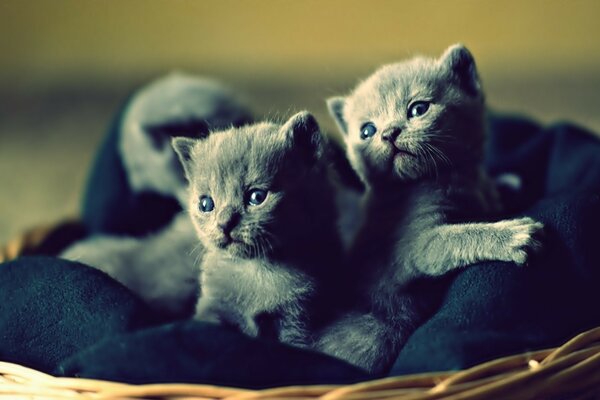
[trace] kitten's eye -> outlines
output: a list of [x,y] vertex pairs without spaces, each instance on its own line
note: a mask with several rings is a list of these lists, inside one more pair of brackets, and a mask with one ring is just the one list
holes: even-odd
[[209,196],[202,196],[200,199],[199,203],[199,207],[200,211],[207,213],[212,211],[214,208],[214,203],[213,199]]
[[367,123],[366,123],[361,127],[361,131],[360,135],[361,139],[365,140],[366,139],[373,136],[377,131],[377,129],[373,123],[369,122]]
[[415,102],[409,107],[408,112],[408,116],[409,120],[410,118],[419,117],[423,115],[428,111],[430,104],[429,102],[423,101],[418,101],[416,102]]
[[267,191],[260,189],[253,189],[248,192],[247,203],[249,205],[256,206],[262,204],[265,200],[267,196]]

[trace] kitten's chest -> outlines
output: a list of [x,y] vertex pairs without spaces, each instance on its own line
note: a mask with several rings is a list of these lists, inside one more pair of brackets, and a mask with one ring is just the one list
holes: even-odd
[[227,302],[257,313],[274,310],[283,304],[297,301],[308,295],[312,289],[312,282],[308,277],[279,265],[260,260],[233,259],[212,254],[205,259],[207,267],[203,272],[201,286],[202,295],[222,299]]
[[370,250],[369,268],[373,273],[372,282],[376,287],[390,285],[394,286],[404,283],[410,278],[412,268],[407,263],[408,255],[420,247],[419,242],[423,237],[422,233],[427,231],[438,225],[443,218],[443,211],[440,193],[424,188],[418,188],[405,194],[401,201],[386,201],[376,200],[372,202],[369,219],[370,232],[366,235],[370,238],[361,245]]

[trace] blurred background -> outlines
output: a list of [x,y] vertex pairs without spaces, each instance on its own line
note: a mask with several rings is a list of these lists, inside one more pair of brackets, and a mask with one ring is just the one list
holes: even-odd
[[52,222],[78,213],[81,192],[96,149],[112,117],[129,92],[149,80],[174,69],[215,77],[244,93],[258,115],[284,117],[301,108],[314,112],[325,129],[334,131],[323,101],[325,97],[345,92],[380,65],[417,54],[439,55],[448,45],[459,41],[467,45],[476,57],[490,106],[498,110],[525,113],[546,123],[568,119],[600,133],[600,0],[495,1],[467,0],[436,1],[330,0],[217,0],[1,0],[0,11],[0,244],[32,225]]

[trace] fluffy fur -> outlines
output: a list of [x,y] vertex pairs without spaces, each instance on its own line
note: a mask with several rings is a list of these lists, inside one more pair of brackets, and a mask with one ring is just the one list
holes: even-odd
[[384,66],[355,88],[349,96],[329,99],[328,106],[344,136],[350,162],[367,187],[364,203],[364,221],[350,251],[349,260],[359,299],[355,313],[344,316],[324,331],[317,345],[318,349],[376,373],[386,369],[410,334],[434,309],[440,298],[421,286],[416,291],[413,282],[442,276],[450,271],[484,260],[501,260],[521,265],[526,262],[528,251],[539,247],[533,235],[543,227],[529,217],[495,222],[471,222],[491,218],[501,209],[495,189],[482,169],[483,149],[485,138],[484,97],[473,57],[464,46],[451,46],[439,59],[419,57],[403,62]]
[[128,105],[122,123],[118,146],[131,188],[135,192],[151,191],[167,196],[176,196],[183,202],[187,201],[185,189],[186,183],[181,166],[170,144],[171,138],[175,136],[200,137],[207,135],[210,130],[219,130],[252,122],[251,114],[246,106],[232,90],[215,81],[180,73],[173,73],[151,83],[136,93]]
[[191,315],[198,291],[198,262],[201,252],[193,227],[187,215],[183,213],[174,218],[170,225],[158,233],[143,238],[102,236],[98,235],[77,243],[70,247],[61,254],[62,258],[79,261],[103,271],[134,292],[156,311],[169,317],[185,317]]
[[[232,325],[251,336],[272,337],[292,345],[305,346],[309,339],[310,325],[315,323],[315,303],[324,308],[323,298],[319,296],[339,262],[340,246],[335,226],[336,217],[333,192],[322,160],[325,144],[316,121],[310,114],[302,111],[283,125],[263,123],[211,134],[205,139],[175,138],[172,144],[179,155],[190,183],[188,207],[189,213],[204,250],[200,279],[201,295],[196,308],[196,319]],[[262,195],[252,204],[253,194],[258,190]]]
[[[182,167],[170,142],[173,136],[196,137],[205,137],[209,131],[244,125],[251,121],[250,112],[230,89],[214,81],[179,73],[174,73],[150,83],[135,94],[127,106],[121,125],[118,146],[131,189],[135,192],[152,192],[177,198],[183,206],[187,203],[187,184]],[[200,255],[199,244],[190,220],[186,215],[181,215],[158,233],[142,238],[107,236],[94,236],[77,243],[64,251],[60,257],[85,263],[107,273],[137,294],[157,311],[178,317],[190,315],[198,290],[198,259]]]

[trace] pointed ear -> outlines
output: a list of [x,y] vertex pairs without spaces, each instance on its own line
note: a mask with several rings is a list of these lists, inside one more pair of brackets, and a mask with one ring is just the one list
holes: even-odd
[[171,139],[172,146],[178,156],[179,159],[184,171],[186,177],[191,183],[192,167],[192,154],[194,146],[198,140],[185,137],[176,137]]
[[313,159],[320,158],[323,151],[324,145],[324,139],[320,131],[319,125],[313,115],[306,111],[302,111],[293,116],[282,126],[281,131],[284,132],[286,139],[294,149],[297,149],[307,157]]
[[460,86],[462,88],[469,94],[475,96],[481,94],[481,86],[479,77],[473,56],[467,48],[461,44],[456,44],[449,47],[440,58],[440,62],[447,67],[453,77]]
[[345,98],[340,96],[330,97],[332,98],[327,99],[327,104],[329,111],[330,115],[333,117],[343,134],[347,134],[348,129],[346,121],[345,121],[343,113],[346,100]]

